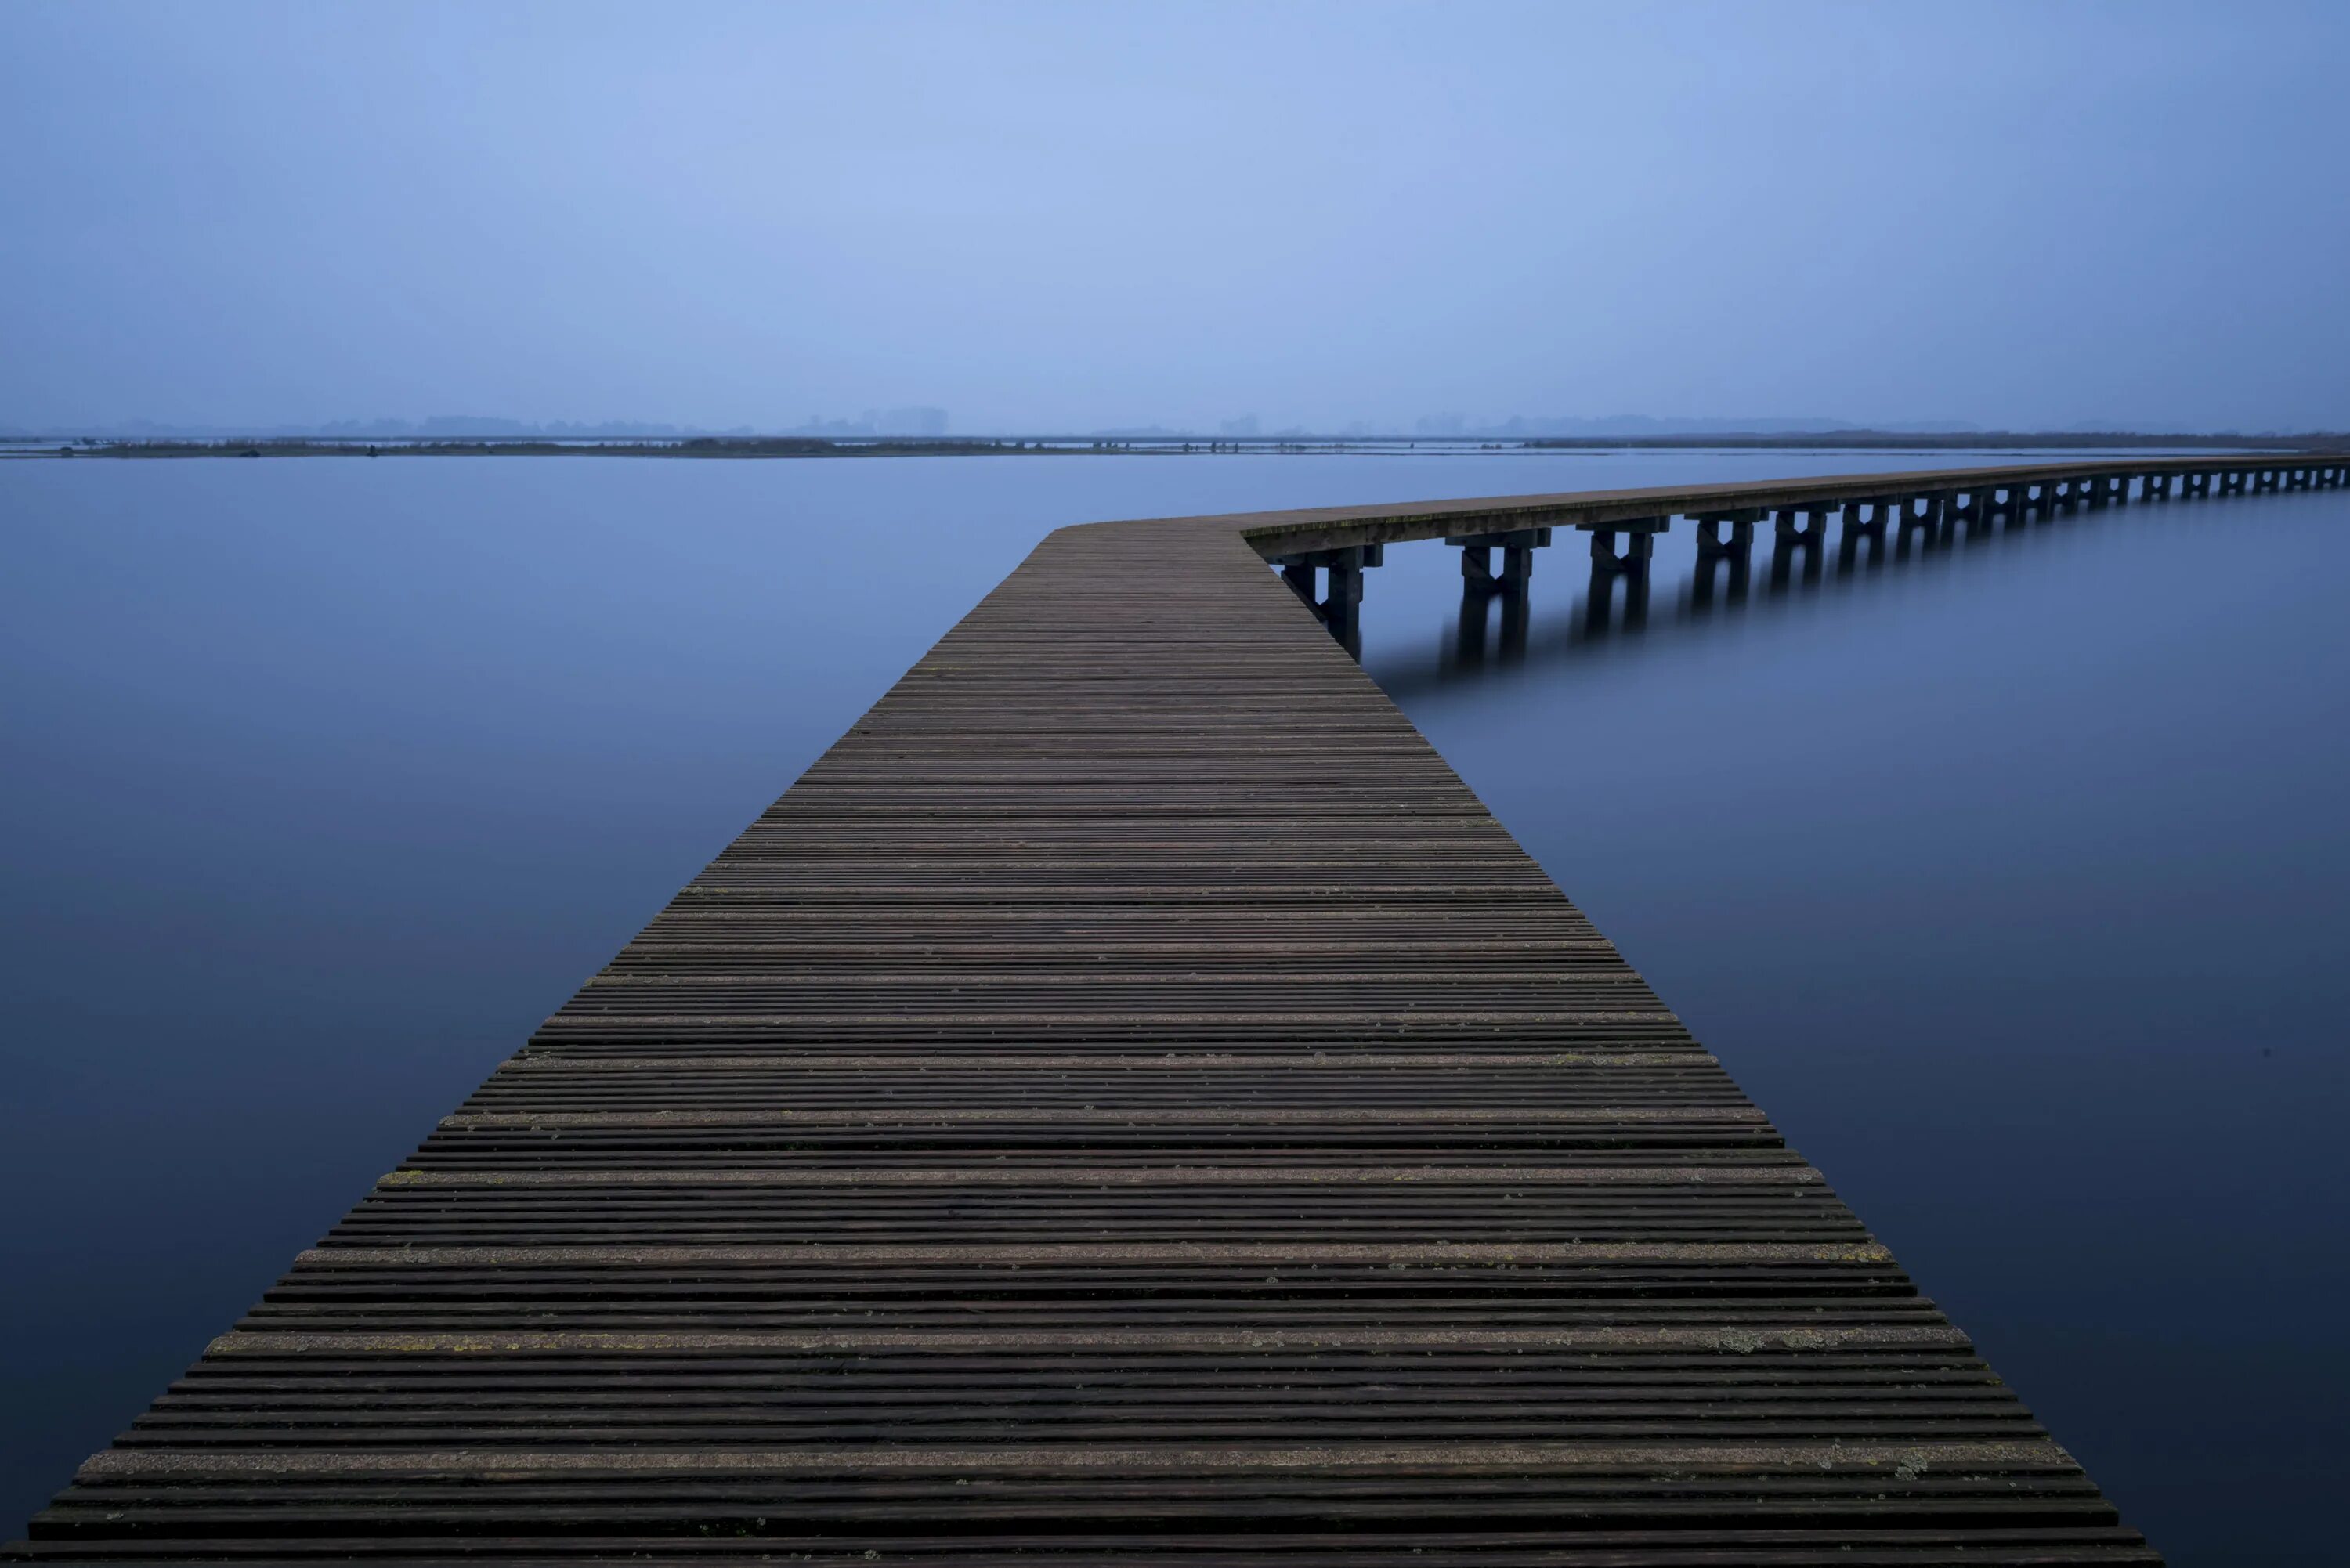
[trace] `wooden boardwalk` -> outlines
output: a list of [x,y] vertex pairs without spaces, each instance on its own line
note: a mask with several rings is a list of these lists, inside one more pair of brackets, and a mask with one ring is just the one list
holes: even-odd
[[1089,526],[1055,533],[107,1450],[92,1459],[12,1555],[120,1562],[1128,1563],[1223,1567],[2146,1563],[2157,1559],[1936,1308],[1263,563],[1262,541],[1419,535],[1595,500],[1548,500]]

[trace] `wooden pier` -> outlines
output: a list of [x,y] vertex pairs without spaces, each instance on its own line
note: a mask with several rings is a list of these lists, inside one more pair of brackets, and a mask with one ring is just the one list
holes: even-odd
[[1858,1221],[1283,584],[1274,556],[1343,635],[1347,558],[1405,539],[1653,533],[1675,516],[1731,527],[1793,511],[1960,524],[2206,490],[2344,483],[2344,460],[2264,453],[1094,525],[1055,532],[109,1449],[89,1459],[10,1557],[125,1563],[1138,1564],[1199,1568],[2155,1563],[2155,1554]]

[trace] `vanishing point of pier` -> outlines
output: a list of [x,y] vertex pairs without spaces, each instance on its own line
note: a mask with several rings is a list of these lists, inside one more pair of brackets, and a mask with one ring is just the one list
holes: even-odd
[[2342,457],[2238,453],[1088,525],[1055,532],[101,1454],[6,1554],[38,1561],[534,1564],[750,1563],[1515,1565],[2146,1563],[2156,1555],[1826,1185],[1347,655],[1369,567],[1390,543],[1451,539],[1472,591],[1523,595],[1534,552],[1580,529],[1601,575],[1645,572],[1657,534],[1689,521],[1705,574],[1743,574],[1759,524],[1786,551],[1817,550],[1832,515],[1850,540],[2039,525],[2073,510],[2345,483]]

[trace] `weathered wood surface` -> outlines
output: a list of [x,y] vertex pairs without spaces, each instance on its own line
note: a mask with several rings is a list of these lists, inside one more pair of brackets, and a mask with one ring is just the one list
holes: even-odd
[[777,1560],[954,1563],[1669,1565],[2152,1563],[2156,1558],[1953,1327],[1288,591],[1247,541],[1290,524],[1265,517],[1097,525],[1055,533],[120,1438],[88,1463],[13,1553],[45,1560],[557,1563]]

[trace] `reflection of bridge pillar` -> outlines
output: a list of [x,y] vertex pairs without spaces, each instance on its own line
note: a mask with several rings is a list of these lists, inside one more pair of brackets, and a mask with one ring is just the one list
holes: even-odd
[[1499,604],[1500,633],[1500,653],[1505,660],[1521,660],[1525,654],[1528,617],[1528,596],[1523,593],[1501,595]]
[[1691,602],[1693,608],[1703,609],[1711,606],[1718,576],[1727,574],[1727,600],[1732,604],[1742,602],[1747,596],[1750,575],[1751,556],[1746,550],[1701,554],[1697,560],[1691,584]]
[[1616,592],[1620,582],[1623,596],[1622,626],[1626,630],[1638,629],[1645,623],[1651,581],[1648,570],[1614,567],[1595,557],[1586,594],[1583,634],[1587,638],[1601,636],[1609,630]]
[[[1300,596],[1350,653],[1360,653],[1359,608],[1363,595],[1363,570],[1382,564],[1382,545],[1369,545],[1303,553],[1276,558],[1284,581]],[[1317,568],[1324,572],[1327,588],[1318,603],[1314,596],[1314,575]]]

